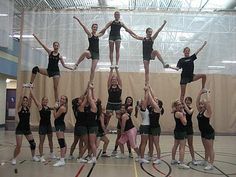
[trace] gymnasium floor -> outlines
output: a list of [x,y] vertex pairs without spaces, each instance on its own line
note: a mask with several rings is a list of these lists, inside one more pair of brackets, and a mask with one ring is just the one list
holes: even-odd
[[[0,162],[1,160],[0,173],[0,177],[76,177],[150,177],[169,176],[174,177],[201,177],[232,176],[236,176],[236,136],[216,136],[215,145],[215,166],[214,170],[207,172],[204,171],[202,167],[190,165],[191,169],[187,170],[179,169],[174,165],[170,165],[171,157],[171,153],[170,153],[173,143],[173,137],[169,135],[162,135],[160,139],[160,144],[162,153],[161,158],[163,162],[159,165],[145,164],[141,165],[130,158],[124,159],[116,159],[112,157],[108,158],[103,158],[99,156],[101,151],[101,144],[98,150],[97,164],[85,164],[77,163],[76,160],[68,160],[65,166],[61,167],[53,167],[52,165],[55,161],[47,161],[46,163],[32,162],[29,149],[29,145],[24,137],[23,142],[23,146],[17,162],[17,166],[12,166],[10,162],[15,144],[15,137],[14,132],[1,130],[0,133]],[[200,137],[198,136],[194,136],[194,143],[196,159],[198,160],[202,160],[204,155],[203,148]],[[110,133],[109,138],[110,138],[109,153],[112,151],[116,135]],[[73,140],[73,133],[66,133],[65,137],[69,148]],[[55,134],[54,137],[55,153],[59,156],[59,150]],[[190,162],[191,158],[187,148],[185,159],[186,163]],[[46,155],[49,153],[48,143],[45,140],[45,147],[44,151]],[[34,136],[38,145],[38,134],[34,132]],[[74,156],[75,156],[79,153],[76,149]],[[140,141],[140,137],[138,137],[138,142]]]

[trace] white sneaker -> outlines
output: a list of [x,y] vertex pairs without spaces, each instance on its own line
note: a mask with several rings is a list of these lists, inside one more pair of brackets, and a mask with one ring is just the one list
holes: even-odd
[[140,158],[139,161],[139,163],[145,163],[147,164],[151,161],[149,161],[144,158]]
[[56,155],[54,153],[50,153],[50,158],[53,159],[57,159]]
[[191,163],[196,166],[197,165],[201,162],[194,160],[193,159]]
[[130,153],[129,154],[129,158],[133,158],[133,156],[132,152]]
[[208,164],[204,169],[205,170],[213,170],[213,165],[212,164]]
[[114,69],[115,67],[115,65],[111,65],[110,68],[110,69]]
[[137,162],[142,158],[139,156],[135,158],[136,163]]
[[114,66],[115,69],[119,69],[119,66],[117,65]]
[[151,156],[148,156],[144,158],[147,160],[150,161],[155,161],[155,158]]
[[200,161],[199,164],[201,166],[207,166],[207,161],[203,160],[204,161]]
[[60,160],[58,161],[52,166],[57,167],[64,166],[65,165],[65,161],[64,160]]
[[16,165],[16,159],[12,159],[11,163],[12,165]]
[[154,164],[161,164],[161,160],[159,159],[155,159],[157,160],[153,161]]
[[178,163],[178,168],[181,169],[190,169],[190,167],[189,166],[184,164],[185,163],[180,163],[179,165]]
[[113,150],[111,154],[111,156],[116,156],[117,155],[117,151]]
[[112,156],[106,153],[102,153],[101,157],[109,157]]
[[119,153],[121,154],[116,155],[115,158],[120,159],[125,159],[126,158],[125,154]]
[[33,84],[29,83],[25,83],[24,85],[23,83],[23,88],[33,88]]
[[76,160],[78,161],[76,162],[83,163],[87,163],[88,161],[86,159],[80,158]]
[[88,155],[89,156],[85,157],[85,160],[89,161],[90,159],[91,161],[92,157]]
[[87,164],[96,163],[96,157],[91,157],[93,158],[86,163],[89,163]]
[[46,159],[45,161],[44,156],[41,156],[40,158],[40,162],[46,162]]
[[181,163],[179,161],[174,159],[175,160],[171,160],[171,165],[175,165]]
[[33,161],[38,162],[41,160],[36,156],[35,155],[32,159]]
[[70,155],[66,158],[69,160],[75,159],[74,158],[74,156],[73,155]]

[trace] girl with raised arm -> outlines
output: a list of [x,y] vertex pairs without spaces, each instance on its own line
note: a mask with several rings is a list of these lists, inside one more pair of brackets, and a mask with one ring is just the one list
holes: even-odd
[[40,103],[35,96],[32,90],[32,88],[30,88],[30,94],[34,102],[38,109],[40,117],[39,128],[39,139],[40,141],[39,146],[40,160],[41,162],[45,162],[46,160],[44,159],[43,152],[43,145],[47,134],[47,136],[49,144],[50,152],[50,157],[52,158],[56,158],[55,154],[53,152],[53,140],[52,142],[53,137],[51,121],[51,113],[52,107],[51,109],[48,105],[48,99],[47,97],[43,97]]
[[73,18],[77,20],[84,30],[88,37],[89,45],[88,49],[86,51],[82,53],[78,60],[75,64],[74,69],[75,70],[78,66],[85,58],[89,59],[91,58],[92,60],[90,76],[90,83],[93,83],[95,74],[95,70],[99,59],[99,37],[103,36],[105,32],[106,28],[102,29],[101,31],[97,33],[98,25],[99,24],[92,24],[91,31],[92,29],[91,33],[87,28],[81,21],[81,20],[74,16]]
[[[213,166],[214,160],[215,155],[213,145],[214,144],[215,132],[213,128],[210,124],[210,120],[212,116],[212,110],[211,105],[209,99],[209,92],[202,89],[198,95],[196,102],[196,106],[198,111],[199,112],[197,116],[199,129],[201,133],[201,137],[202,141],[205,151],[205,157],[204,161],[202,161],[200,165],[201,165],[205,166],[204,170],[213,170]],[[206,93],[206,100],[201,100],[201,96],[205,93]]]
[[35,38],[44,49],[45,49],[49,56],[49,60],[47,69],[43,68],[38,68],[40,67],[36,66],[32,69],[32,73],[30,83],[26,84],[23,84],[24,87],[33,87],[33,83],[37,74],[38,73],[39,73],[46,76],[54,78],[53,79],[54,91],[54,95],[55,101],[59,102],[58,93],[58,87],[60,76],[60,72],[58,64],[59,60],[60,61],[63,67],[70,70],[74,70],[73,69],[65,65],[65,63],[62,57],[59,52],[59,42],[53,42],[53,50],[51,50],[41,42],[41,41],[34,33],[33,35]]
[[12,161],[11,160],[12,165],[16,165],[16,158],[19,154],[21,149],[22,144],[23,136],[24,135],[28,141],[30,145],[31,153],[33,162],[34,161],[39,161],[38,156],[37,158],[35,154],[36,144],[30,129],[30,112],[31,102],[31,98],[26,96],[22,96],[25,94],[25,90],[24,87],[22,91],[21,89],[20,97],[19,101],[17,105],[18,116],[19,118],[19,122],[16,128],[15,135],[16,133],[16,145]]
[[145,85],[149,85],[149,70],[150,60],[154,60],[157,57],[162,64],[164,68],[168,68],[169,66],[169,65],[165,63],[162,57],[158,51],[153,49],[154,40],[156,39],[158,35],[164,27],[167,22],[164,19],[164,22],[162,26],[152,35],[153,31],[153,29],[149,27],[149,28],[146,29],[146,37],[142,37],[135,34],[130,33],[132,37],[138,40],[141,40],[143,45],[143,61],[145,72]]

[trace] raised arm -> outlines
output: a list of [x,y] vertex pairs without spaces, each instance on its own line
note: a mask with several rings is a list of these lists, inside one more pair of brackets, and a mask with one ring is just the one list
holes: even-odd
[[204,48],[207,43],[207,41],[204,41],[203,45],[195,52],[195,55],[199,55],[197,54]]
[[144,99],[142,104],[141,105],[142,110],[146,110],[149,98],[149,91],[148,87],[144,87]]
[[55,119],[56,119],[60,116],[62,116],[60,115],[66,112],[66,107],[65,106],[61,106],[57,112],[55,108],[54,109],[53,114]]
[[206,93],[206,102],[205,100],[206,112],[205,113],[206,117],[210,118],[212,115],[212,110],[209,98],[209,92],[206,92],[203,90],[204,93]]
[[198,111],[200,111],[200,106],[199,106],[202,93],[202,90],[201,90],[198,95],[196,101],[196,106]]
[[122,82],[118,68],[115,68],[117,76],[118,81],[118,85],[121,90],[122,87]]
[[189,108],[186,104],[184,100],[183,104],[184,102],[184,107],[187,113],[191,115],[192,115],[194,111],[193,108]]
[[64,61],[62,56],[59,56],[60,60],[61,63],[64,68],[71,70],[73,70],[73,68],[67,66]]
[[130,35],[134,38],[138,40],[143,40],[144,38],[140,36],[138,36],[138,35],[134,33],[130,33]]
[[167,22],[165,19],[164,22],[160,28],[156,31],[152,37],[152,40],[155,40],[161,30],[163,29]]
[[19,101],[18,101],[17,106],[18,112],[21,108],[22,103],[23,99],[23,95],[25,94],[25,88],[22,88],[19,94]]
[[147,87],[149,87],[149,91],[153,99],[155,97],[152,89],[150,85]]
[[41,104],[40,103],[35,96],[33,92],[32,88],[30,88],[30,95],[38,109],[41,110],[42,108]]
[[91,111],[95,113],[97,112],[97,107],[95,101],[92,97],[92,89],[94,89],[92,85],[90,84],[88,89],[88,93],[87,98],[89,103],[91,107]]
[[76,18],[78,17],[73,16],[73,18],[77,20],[84,30],[85,32],[88,36],[89,37],[91,37],[92,36],[90,32],[87,28],[80,20],[81,19]]
[[186,115],[185,117],[184,113],[180,112],[176,112],[176,117],[180,119],[180,120],[183,125],[187,125]]
[[34,37],[43,48],[47,51],[47,52],[49,56],[52,51],[48,48],[46,48],[48,47],[44,45],[34,33],[33,35]]
[[155,112],[160,113],[161,110],[160,109],[157,103],[154,99],[150,92],[149,91],[148,98],[152,107],[154,108]]
[[107,84],[107,88],[108,90],[111,86],[111,83],[113,71],[113,68],[110,68],[109,76],[108,79]]

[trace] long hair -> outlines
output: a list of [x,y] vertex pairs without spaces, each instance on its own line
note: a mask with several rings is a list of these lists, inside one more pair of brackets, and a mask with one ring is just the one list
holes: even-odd
[[97,109],[97,117],[99,118],[101,116],[102,112],[102,103],[100,99],[98,98],[96,103]]
[[164,113],[163,102],[162,101],[158,99],[158,103],[157,103],[159,107],[161,110],[161,112],[160,112],[162,116]]

